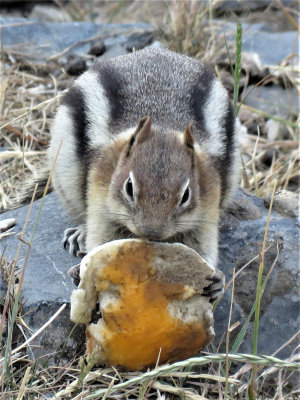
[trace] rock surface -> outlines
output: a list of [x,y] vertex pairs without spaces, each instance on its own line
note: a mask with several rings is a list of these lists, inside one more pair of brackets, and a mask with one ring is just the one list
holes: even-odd
[[[47,196],[41,213],[26,269],[22,292],[25,301],[24,312],[30,312],[24,319],[34,332],[43,325],[65,302],[69,306],[38,338],[39,349],[32,348],[35,356],[55,352],[55,361],[59,359],[63,346],[65,359],[74,357],[77,352],[84,349],[83,327],[77,327],[70,338],[65,342],[72,327],[69,317],[70,296],[73,286],[70,277],[66,274],[69,268],[80,261],[63,249],[61,241],[64,229],[69,225],[59,206],[55,193]],[[278,258],[263,295],[259,336],[259,354],[271,354],[275,351],[297,332],[299,325],[299,298],[297,290],[299,245],[299,230],[296,219],[283,216],[274,211],[271,218],[267,242],[264,275],[269,271],[276,258]],[[268,211],[263,200],[239,191],[236,197],[235,204],[223,218],[220,225],[220,244],[219,267],[226,274],[226,281],[231,280],[234,266],[237,271],[258,254],[257,243],[262,245]],[[233,344],[234,336],[244,324],[255,298],[258,267],[258,257],[252,262],[236,277],[233,310],[231,324],[239,321],[240,325],[230,336]],[[224,334],[227,328],[231,294],[231,286],[229,286],[215,311],[215,324],[216,338],[214,342],[215,348],[222,342],[220,349],[224,350]],[[0,243],[0,252],[5,250],[4,257],[10,262],[14,259],[18,242],[16,236],[4,237]],[[16,218],[17,224],[13,231],[21,232],[26,216],[28,206],[7,212],[1,216],[5,218]],[[246,335],[239,351],[252,352],[253,321],[251,321]],[[29,240],[41,200],[34,203],[25,238]],[[296,344],[292,343],[278,354],[279,357],[288,357]],[[18,263],[22,269],[24,255],[28,247],[22,244],[22,257]]]
[[[290,62],[293,63],[293,57],[295,65],[297,62],[296,55],[298,51],[297,48],[297,44],[299,40],[299,36],[296,31],[278,32],[270,32],[266,26],[262,23],[250,24],[246,23],[242,23],[243,33],[243,37],[242,52],[255,53],[259,56],[259,60],[265,67],[267,66],[276,65],[281,63],[290,56],[292,56]],[[219,20],[214,20],[215,25],[218,33],[225,33],[228,41],[232,41],[235,49],[235,39],[236,23]]]
[[274,86],[263,86],[255,88],[254,85],[249,85],[245,94],[245,99],[244,104],[260,110],[269,114],[275,115],[279,116],[283,118],[289,117],[293,115],[297,116],[300,111],[300,106],[298,96],[295,88],[291,89],[283,89],[282,87],[273,85]]
[[[276,192],[274,197],[273,204],[273,209],[282,215],[289,217],[299,217],[299,194],[286,190],[282,190],[277,192]],[[269,207],[271,199],[270,194],[264,199],[265,207]]]
[[[36,358],[42,355],[54,353],[52,360],[57,361],[65,344],[65,352],[69,350],[68,357],[74,357],[78,350],[78,346],[83,347],[71,337],[65,342],[73,326],[69,319],[70,298],[73,287],[71,280],[68,275],[68,269],[79,262],[77,258],[70,255],[62,246],[62,234],[67,224],[58,205],[57,199],[54,193],[47,195],[37,226],[37,232],[33,240],[30,256],[27,265],[22,290],[24,305],[25,321],[34,332],[40,328],[63,304],[67,302],[67,307],[42,334],[33,344],[38,346],[37,348],[31,347]],[[10,262],[14,260],[19,242],[16,235],[4,238],[0,242],[0,251],[3,255],[4,259]],[[16,220],[14,231],[19,235],[22,231],[29,205],[21,208],[7,212],[0,216],[5,219],[13,215]],[[24,239],[29,242],[34,227],[41,201],[39,200],[34,203]],[[28,247],[22,243],[20,255],[17,265],[21,270],[24,265],[24,260]],[[82,339],[83,327],[79,327],[74,334]],[[1,289],[0,296],[4,295]],[[3,299],[0,299],[1,304]]]
[[[18,55],[33,62],[41,62],[63,53],[65,57],[71,54],[82,56],[88,54],[95,40],[102,39],[107,50],[117,45],[122,46],[125,52],[132,51],[133,46],[136,50],[144,47],[152,42],[155,29],[147,23],[100,24],[85,22],[66,22],[62,23],[48,22],[36,19],[0,17],[0,23],[2,27],[2,40],[5,51],[14,53],[16,50]],[[256,53],[264,66],[277,65],[291,55],[297,53],[297,44],[299,37],[296,31],[278,32],[270,32],[264,23],[249,24],[243,22],[243,52]],[[214,19],[217,32],[221,35],[226,34],[228,41],[235,41],[236,23]]]
[[[300,305],[298,289],[299,275],[299,229],[296,218],[288,218],[273,211],[271,216],[266,245],[263,279],[275,262],[274,269],[271,274],[262,298],[260,318],[258,348],[259,354],[272,354],[297,332],[300,321]],[[225,216],[222,222],[220,230],[220,251],[219,255],[220,267],[226,275],[227,281],[232,278],[233,268],[236,268],[236,273],[251,260],[258,255],[258,246],[262,247],[265,230],[268,209],[264,207],[264,200],[251,196],[246,196],[239,191],[237,197],[244,201],[247,200],[252,206],[245,205],[245,215],[243,220],[238,220],[234,214]],[[253,261],[235,278],[235,305],[239,305],[243,318],[247,317],[255,300],[259,261],[258,257]],[[250,322],[247,335],[240,351],[248,351],[249,346],[252,350],[253,322]],[[246,214],[255,204],[262,213],[262,218],[248,219]],[[289,356],[297,344],[293,343],[276,355],[284,358]],[[218,317],[218,308],[215,314],[215,320],[222,320],[222,316]],[[250,210],[250,218],[254,214]],[[232,323],[236,322],[234,317]]]
[[45,22],[40,20],[20,18],[7,18],[0,16],[0,25],[2,25],[2,45],[7,53],[17,51],[18,55],[33,62],[44,62],[54,56],[58,56],[63,53],[64,57],[71,54],[80,56],[87,55],[95,39],[102,39],[107,50],[117,45],[123,46],[126,53],[128,45],[131,49],[133,44],[140,46],[148,44],[153,40],[154,27],[146,23],[100,24],[85,22],[67,22],[63,23]]
[[[252,1],[246,0],[224,0],[219,3],[217,7],[217,11],[228,12],[248,12],[250,11],[263,9],[269,6],[276,6],[276,2],[275,2],[271,0],[250,0]],[[282,4],[286,6],[290,5],[292,2],[292,0],[281,0]]]

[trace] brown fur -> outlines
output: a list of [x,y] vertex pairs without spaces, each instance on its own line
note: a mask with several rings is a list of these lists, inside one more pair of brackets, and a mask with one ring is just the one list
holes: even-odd
[[[126,237],[144,237],[173,242],[177,241],[189,245],[199,253],[215,261],[217,249],[217,229],[219,214],[220,192],[220,178],[209,157],[201,152],[194,144],[194,140],[190,124],[183,133],[166,131],[159,127],[151,125],[151,117],[144,117],[131,137],[120,136],[115,142],[97,155],[92,162],[88,182],[88,197],[87,247],[88,251],[95,246],[108,241]],[[137,191],[134,203],[130,204],[124,193],[124,184],[132,171]],[[182,186],[189,178],[190,196],[190,202],[187,207],[179,207]]]

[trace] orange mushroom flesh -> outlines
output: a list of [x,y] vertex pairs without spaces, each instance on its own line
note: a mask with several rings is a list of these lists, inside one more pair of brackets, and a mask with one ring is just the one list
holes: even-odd
[[[157,362],[162,363],[180,360],[195,355],[207,343],[207,335],[202,323],[195,320],[185,322],[171,315],[168,308],[171,301],[184,299],[193,295],[192,288],[183,284],[162,282],[156,278],[156,270],[152,263],[154,257],[153,248],[146,245],[139,245],[128,251],[118,251],[110,259],[109,263],[102,268],[95,278],[96,290],[104,292],[113,288],[118,291],[118,301],[109,304],[101,309],[103,318],[100,325],[91,324],[87,329],[87,354],[93,354],[99,345],[101,352],[101,358],[105,360],[106,364],[123,366],[128,369],[138,370],[148,367],[154,366]],[[96,336],[101,338],[101,342],[97,341]],[[100,330],[94,335],[95,329]],[[98,262],[96,257],[93,263]]]

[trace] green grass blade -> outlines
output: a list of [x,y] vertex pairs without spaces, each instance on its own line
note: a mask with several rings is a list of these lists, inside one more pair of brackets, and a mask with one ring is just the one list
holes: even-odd
[[[240,331],[236,337],[231,348],[230,352],[235,354],[238,350],[243,340],[248,328],[249,323],[253,315],[257,305],[256,304],[256,298],[249,313],[247,318],[246,319],[245,323]],[[277,251],[277,256],[276,256],[274,261],[263,282],[261,288],[261,295],[263,295],[265,288],[270,277],[277,262],[279,254],[279,248]]]
[[241,70],[241,63],[242,41],[242,26],[239,22],[237,25],[236,32],[236,61],[234,73],[233,78],[234,76],[234,89],[233,100],[233,104],[235,115],[236,116],[238,115],[239,109],[238,104],[237,106],[239,91],[239,85]]

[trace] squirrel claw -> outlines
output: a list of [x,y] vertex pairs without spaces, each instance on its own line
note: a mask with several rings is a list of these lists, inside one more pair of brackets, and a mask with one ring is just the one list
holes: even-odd
[[80,281],[80,264],[77,264],[69,269],[68,274],[72,279],[74,285],[77,286],[79,285]]
[[223,273],[218,269],[217,268],[214,277],[207,279],[213,282],[212,283],[204,289],[202,295],[210,298],[210,303],[212,303],[220,296],[224,293],[225,277]]
[[69,253],[75,255],[73,256],[82,257],[86,254],[85,249],[85,235],[83,230],[81,226],[77,226],[79,227],[69,228],[65,230],[63,240],[63,245],[65,249],[68,245],[69,247]]

